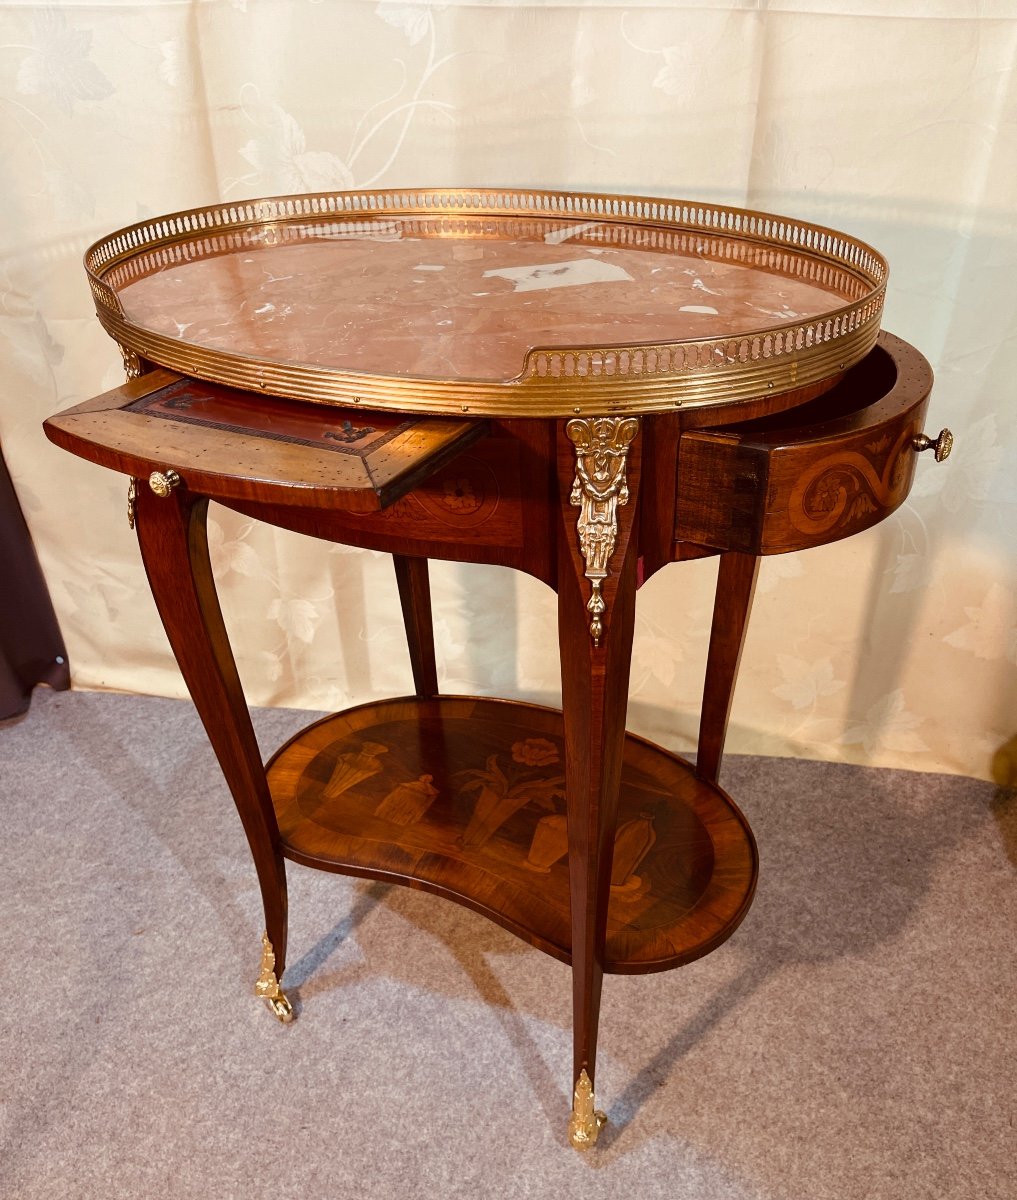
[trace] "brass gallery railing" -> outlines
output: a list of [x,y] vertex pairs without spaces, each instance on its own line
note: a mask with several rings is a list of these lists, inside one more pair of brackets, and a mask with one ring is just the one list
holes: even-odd
[[[388,190],[289,196],[210,206],[140,222],[99,241],[87,250],[85,263],[100,320],[111,335],[130,351],[182,372],[232,386],[326,403],[509,416],[535,416],[658,411],[674,406],[724,403],[815,384],[852,366],[870,350],[878,336],[888,270],[885,259],[865,243],[822,226],[753,211],[672,200],[589,193],[475,190]],[[546,235],[548,221],[560,221],[571,242],[639,247],[749,264],[778,276],[799,278],[839,292],[847,302],[820,316],[759,329],[747,334],[668,342],[589,346],[538,346],[527,351],[518,376],[508,381],[387,376],[301,364],[280,364],[184,342],[134,325],[126,316],[116,291],[141,276],[178,264],[263,244],[326,237],[378,235],[390,221],[393,233],[435,237],[529,237]]]

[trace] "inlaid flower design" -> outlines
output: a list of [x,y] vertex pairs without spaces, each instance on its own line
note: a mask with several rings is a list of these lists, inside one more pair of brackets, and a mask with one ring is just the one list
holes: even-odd
[[831,512],[837,503],[842,486],[840,478],[836,472],[830,472],[819,480],[812,493],[810,509],[814,512]]
[[[545,811],[554,812],[555,798],[564,796],[564,780],[563,776],[548,777],[517,768],[501,769],[497,753],[487,757],[484,769],[471,769],[460,773],[465,780],[462,791],[476,790],[478,795],[471,817],[463,836],[465,846],[480,847],[507,821],[519,810],[532,802]],[[524,767],[553,764],[560,759],[556,747],[547,739],[531,738],[513,744],[513,759]]]
[[512,749],[512,757],[515,762],[532,767],[551,765],[560,761],[560,755],[553,743],[546,739],[540,738],[528,738],[513,744]]
[[466,478],[457,478],[444,481],[441,502],[443,506],[451,511],[469,513],[476,511],[480,504],[472,482]]

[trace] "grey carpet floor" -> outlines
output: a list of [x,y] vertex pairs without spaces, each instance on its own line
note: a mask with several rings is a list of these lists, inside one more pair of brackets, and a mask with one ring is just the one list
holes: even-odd
[[[883,1197],[976,1200],[1016,1196],[1017,807],[1012,797],[968,779],[786,760],[730,758],[723,779],[753,824],[761,851],[760,885],[752,911],[731,940],[708,958],[674,973],[605,981],[597,1096],[611,1119],[598,1148],[584,1158],[566,1146],[571,995],[568,970],[478,916],[433,896],[291,867],[291,963],[286,976],[300,1019],[284,1028],[251,995],[262,925],[253,869],[224,785],[190,705],[156,698],[38,692],[28,718],[0,730],[0,793],[3,817],[0,1194],[6,1200],[94,1197],[252,1198],[403,1197],[666,1197],[684,1200],[876,1200]],[[307,713],[256,712],[258,735],[269,750],[308,720]]]

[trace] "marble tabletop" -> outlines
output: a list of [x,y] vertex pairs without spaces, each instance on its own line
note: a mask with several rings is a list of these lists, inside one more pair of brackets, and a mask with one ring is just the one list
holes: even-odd
[[530,349],[688,340],[744,335],[821,316],[860,299],[871,286],[860,274],[808,252],[721,234],[656,229],[614,221],[483,215],[452,218],[385,215],[258,224],[221,233],[203,233],[133,256],[104,275],[132,326],[193,346],[278,363],[407,377],[505,382],[518,378]]

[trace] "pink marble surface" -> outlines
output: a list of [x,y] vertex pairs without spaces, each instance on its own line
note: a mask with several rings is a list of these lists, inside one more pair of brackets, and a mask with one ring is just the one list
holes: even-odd
[[662,233],[607,222],[479,217],[455,219],[378,218],[263,227],[181,243],[167,262],[139,256],[106,275],[132,324],[191,344],[271,361],[390,375],[506,381],[520,375],[528,348],[683,341],[751,332],[825,314],[863,295],[868,285],[848,271],[818,263],[807,254],[708,235]]

